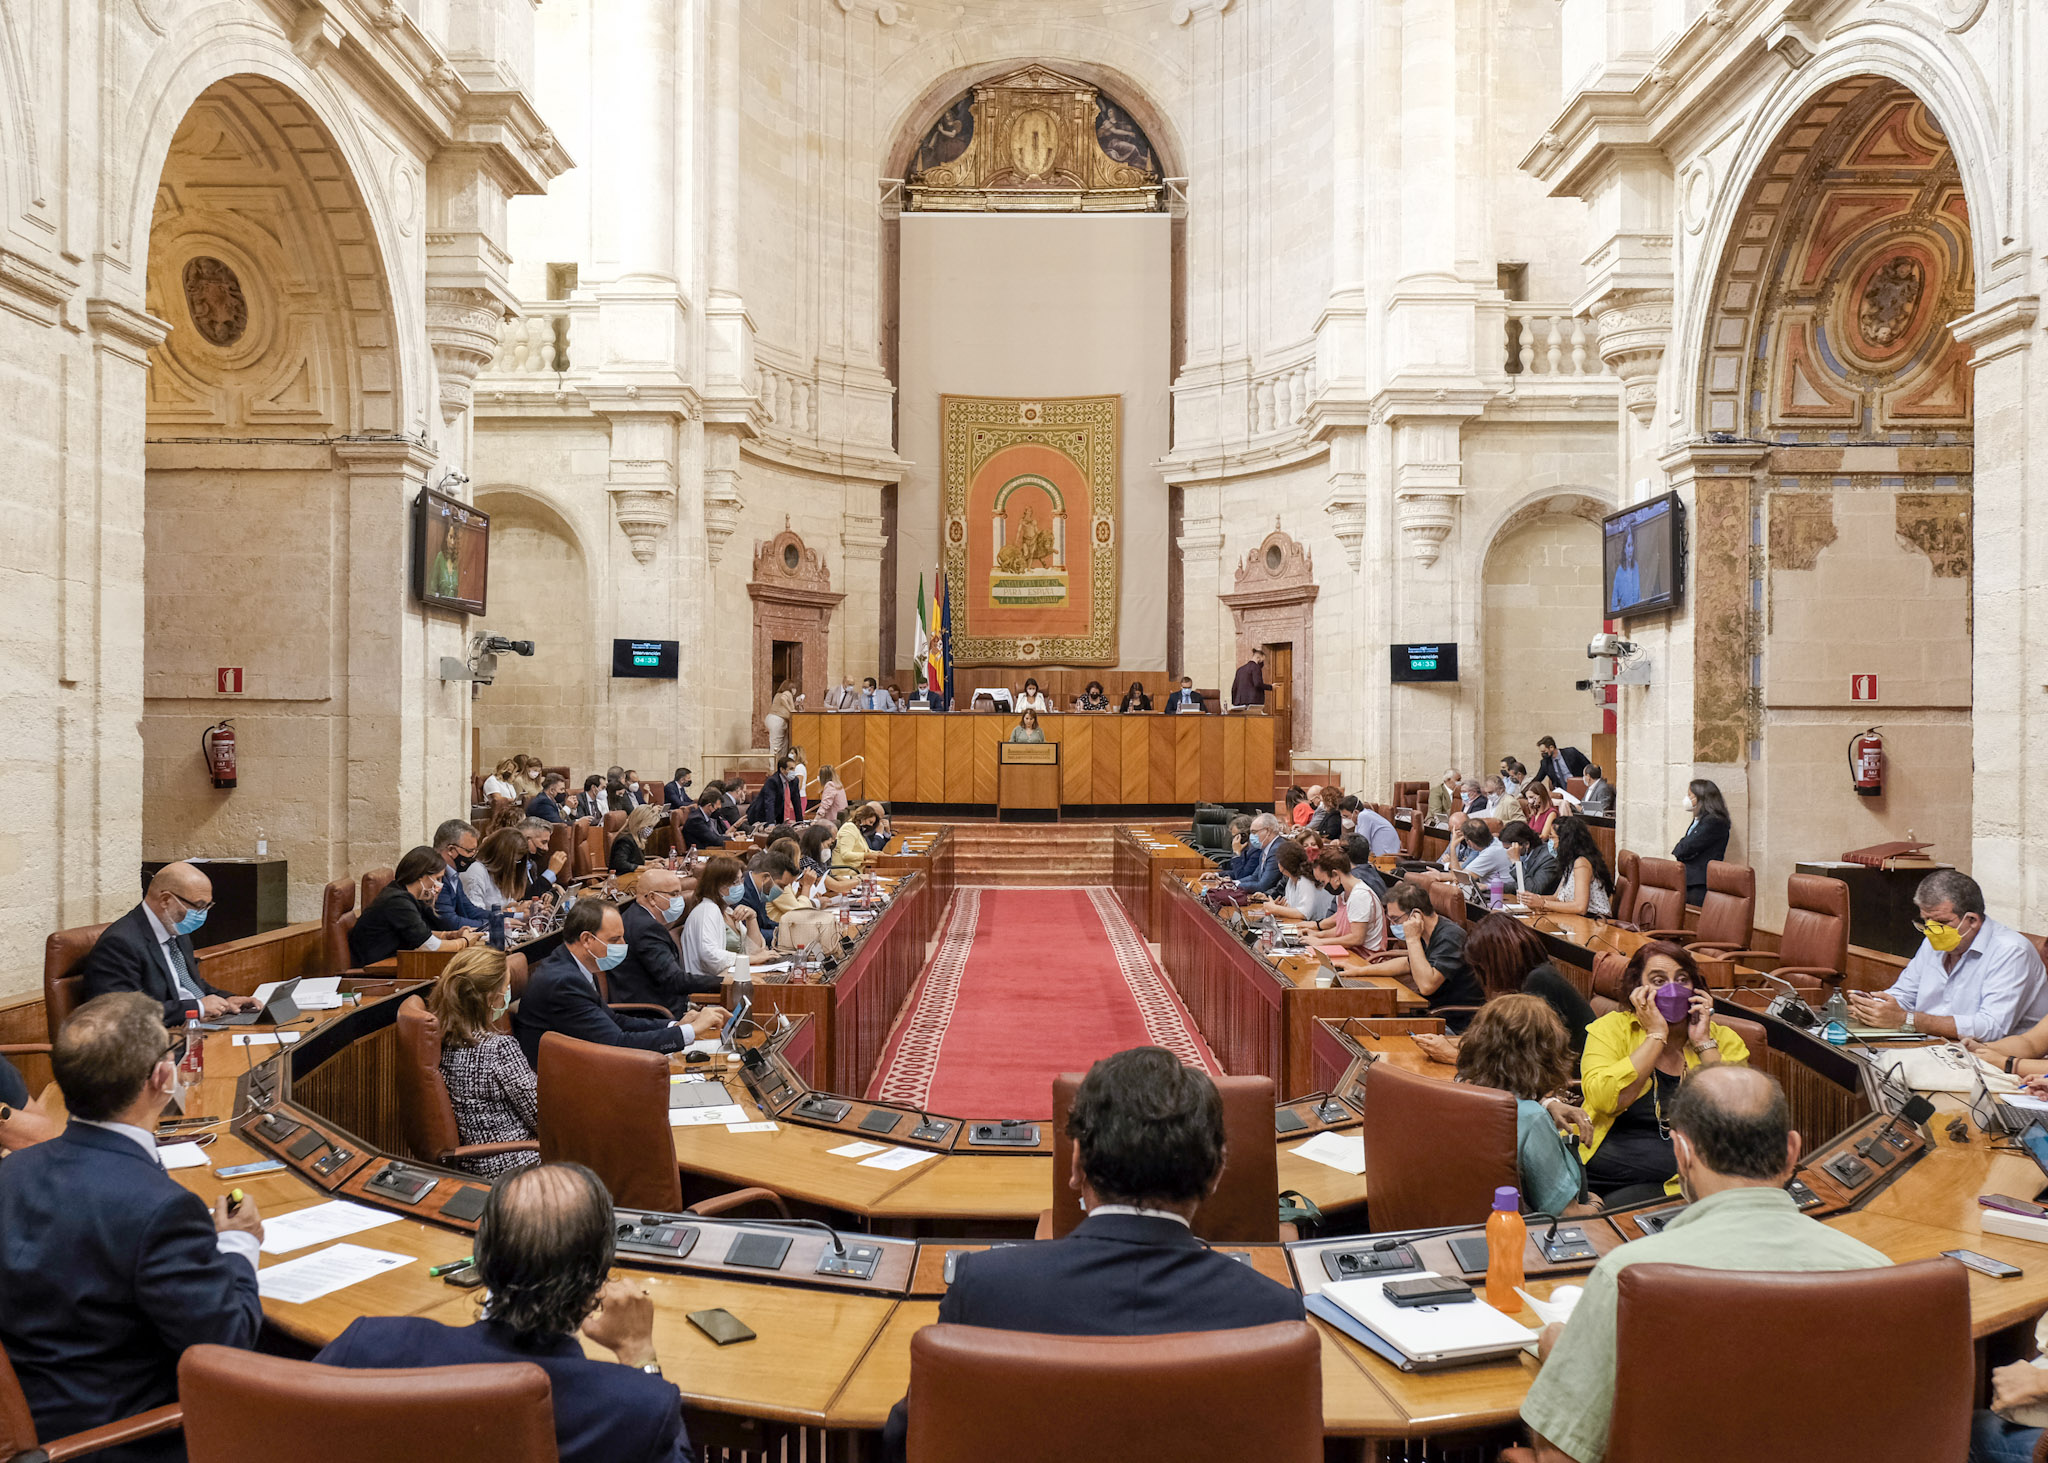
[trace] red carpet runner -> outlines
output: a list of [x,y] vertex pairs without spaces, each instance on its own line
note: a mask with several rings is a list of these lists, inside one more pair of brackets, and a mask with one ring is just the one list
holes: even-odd
[[1215,1074],[1221,1070],[1108,888],[962,888],[955,895],[941,943],[881,1064],[868,1097],[959,1116],[1049,1119],[1051,1079],[1060,1072],[1083,1071],[1097,1058],[1135,1045],[1160,1045]]

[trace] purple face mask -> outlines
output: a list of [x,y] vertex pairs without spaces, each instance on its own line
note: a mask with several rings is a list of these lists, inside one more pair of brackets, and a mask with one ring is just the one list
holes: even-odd
[[1690,1007],[1691,989],[1686,985],[1676,980],[1655,989],[1653,996],[1655,1004],[1668,1023],[1679,1023],[1687,1018]]

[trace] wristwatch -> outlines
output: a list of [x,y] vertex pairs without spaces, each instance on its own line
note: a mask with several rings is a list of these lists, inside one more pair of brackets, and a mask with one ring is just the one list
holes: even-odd
[[1911,1033],[1917,1031],[1915,1013],[1911,1011],[1906,1011],[1902,1029],[1906,1032]]
[[656,1360],[642,1365],[639,1369],[642,1373],[657,1377],[663,1376],[660,1363]]
[[[2009,1056],[2004,1059],[2002,1070],[2006,1075],[2016,1075],[2015,1068],[2018,1057]],[[4,1109],[0,1109],[0,1112],[4,1112]]]

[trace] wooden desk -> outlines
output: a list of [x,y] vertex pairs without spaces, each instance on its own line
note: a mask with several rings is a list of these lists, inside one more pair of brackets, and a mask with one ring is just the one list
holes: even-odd
[[1112,841],[1113,863],[1112,886],[1127,915],[1146,940],[1156,942],[1165,923],[1166,876],[1179,870],[1197,876],[1209,867],[1206,857],[1179,841],[1162,825],[1132,825],[1115,828]]

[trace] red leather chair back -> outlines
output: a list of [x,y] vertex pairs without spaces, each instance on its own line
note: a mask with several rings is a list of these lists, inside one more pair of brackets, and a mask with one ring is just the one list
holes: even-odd
[[1322,1463],[1323,1453],[1320,1342],[1306,1322],[1286,1322],[1251,1328],[1148,1336],[1053,1336],[948,1324],[927,1326],[912,1335],[907,1455],[924,1463],[1125,1463],[1134,1458],[1172,1459],[1176,1463]]
[[577,824],[572,827],[570,876],[578,879],[607,868],[608,837],[601,826],[594,824]]
[[[1967,1273],[1953,1260],[1933,1259],[1894,1266],[1838,1272],[1751,1273],[1649,1263],[1628,1266],[1618,1274],[1617,1368],[1606,1458],[1612,1463],[1701,1463],[1768,1456],[1814,1463],[1867,1463],[1881,1457],[1927,1463],[1961,1463],[1968,1451],[1974,1377]],[[1787,1357],[1799,1357],[1801,1386],[1786,1386]],[[1672,1366],[1671,1338],[1684,1335],[1684,1366]],[[1768,1324],[1772,1344],[1758,1345],[1759,1321]]]
[[1467,925],[1467,906],[1459,886],[1442,880],[1432,880],[1425,884],[1436,913],[1463,928]]
[[1511,1094],[1490,1088],[1440,1081],[1408,1073],[1384,1061],[1375,1063],[1365,1074],[1363,1131],[1369,1216],[1374,1233],[1484,1221],[1490,1211],[1496,1187],[1519,1186],[1516,1101]]
[[1592,970],[1591,996],[1613,1002],[1618,1006],[1625,1006],[1627,1001],[1622,988],[1628,962],[1627,957],[1611,951],[1603,951],[1595,954]]
[[1635,909],[1636,893],[1639,882],[1639,858],[1634,852],[1623,849],[1617,851],[1613,864],[1615,879],[1612,895],[1611,907],[1615,912],[1615,917],[1630,922],[1625,912]]
[[1742,1039],[1751,1054],[1751,1065],[1762,1066],[1757,1057],[1769,1050],[1768,1029],[1763,1023],[1742,1017],[1731,1016],[1717,1010],[1712,1017],[1713,1022],[1731,1030]]
[[62,1023],[84,998],[84,977],[71,974],[110,925],[100,924],[55,931],[46,938],[43,982],[46,1024],[49,1040],[54,1042]]
[[551,824],[547,855],[550,861],[554,853],[570,853],[573,861],[573,841],[575,829],[574,825],[567,823]]
[[1411,811],[1410,822],[1405,829],[1399,830],[1401,835],[1401,855],[1406,858],[1419,859],[1425,830],[1425,814],[1420,808]]
[[676,1212],[682,1208],[681,1188],[668,1116],[669,1066],[663,1054],[630,1048],[596,1045],[547,1031],[540,1040],[538,1074],[540,1160],[544,1163],[566,1160],[582,1163],[600,1176],[620,1207]]
[[1780,963],[1788,966],[1822,968],[1845,973],[1850,936],[1849,889],[1842,880],[1821,876],[1794,874],[1788,880],[1788,910],[1779,944]]
[[442,1033],[438,1020],[416,994],[402,1001],[395,1019],[398,1050],[397,1079],[401,1121],[405,1138],[414,1157],[429,1163],[461,1144],[455,1113],[439,1068],[442,1051]]
[[285,1450],[296,1463],[366,1463],[404,1458],[491,1459],[493,1463],[555,1463],[558,1458],[549,1379],[539,1366],[525,1362],[410,1369],[355,1369],[328,1366],[213,1345],[197,1345],[184,1352],[177,1370],[186,1448],[192,1463],[272,1463]]
[[359,910],[366,910],[376,897],[391,882],[395,871],[391,868],[378,868],[366,871],[361,877]]
[[[1194,1234],[1215,1243],[1271,1243],[1279,1240],[1277,1148],[1271,1138],[1274,1123],[1275,1089],[1272,1080],[1263,1076],[1214,1077],[1224,1107],[1225,1151],[1223,1171],[1215,1193],[1195,1212],[1191,1224]],[[1062,1073],[1053,1080],[1053,1142],[1052,1237],[1065,1236],[1084,1218],[1077,1195],[1068,1185],[1072,1161],[1072,1141],[1066,1134],[1067,1117],[1083,1075]]]
[[356,880],[345,877],[327,884],[323,891],[321,915],[328,974],[334,975],[355,968],[348,942],[348,933],[353,924],[357,895]]
[[1717,861],[1709,862],[1707,891],[1702,904],[1695,931],[1699,942],[1749,950],[1753,938],[1756,881],[1753,867]]
[[1616,906],[1616,916],[1647,930],[1675,930],[1683,927],[1686,906],[1684,865],[1675,860],[1658,857],[1645,857],[1637,861],[1637,884],[1631,904]]
[[507,971],[511,1006],[516,1006],[523,996],[530,974],[528,958],[524,953],[513,953],[507,955]]
[[39,1440],[34,1421],[12,1365],[4,1351],[0,1349],[0,1458],[13,1459],[38,1449]]
[[1395,806],[1407,806],[1419,791],[1426,800],[1430,787],[1429,782],[1412,781],[1396,781],[1393,795]]

